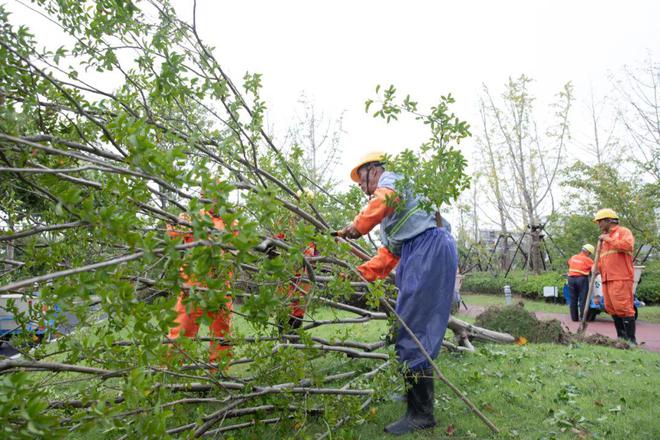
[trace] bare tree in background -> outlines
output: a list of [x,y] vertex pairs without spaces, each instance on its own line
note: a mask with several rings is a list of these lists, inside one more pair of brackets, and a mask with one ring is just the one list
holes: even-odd
[[306,177],[313,183],[326,190],[337,183],[333,172],[339,161],[341,153],[340,140],[343,133],[343,113],[335,120],[328,120],[323,113],[317,110],[313,101],[303,93],[298,101],[302,108],[302,114],[296,117],[287,135],[287,143],[302,149],[306,170]]
[[462,193],[454,206],[457,220],[457,224],[452,226],[458,243],[462,246],[465,253],[461,256],[462,260],[458,263],[462,270],[469,272],[475,266],[474,261],[481,262],[481,256],[483,249],[481,240],[480,225],[479,199],[483,191],[482,185],[483,175],[479,170],[471,174],[471,183],[470,190]]
[[[482,145],[487,168],[491,170],[491,176],[497,176],[499,182],[496,190],[492,184],[490,189],[496,192],[495,199],[500,216],[501,226],[509,211],[509,216],[523,221],[523,228],[527,228],[530,234],[529,257],[529,268],[537,274],[542,270],[543,264],[540,245],[542,229],[541,218],[549,214],[545,212],[548,201],[554,212],[554,201],[552,189],[565,153],[566,142],[569,137],[568,115],[573,100],[571,83],[567,83],[558,94],[558,100],[552,106],[557,122],[540,135],[534,114],[534,98],[529,91],[530,78],[522,75],[516,79],[510,79],[499,103],[494,99],[488,87],[484,84],[484,96],[481,106],[484,133]],[[511,188],[502,188],[501,183],[507,181],[511,182]],[[501,159],[494,152],[502,153]]]
[[615,82],[615,88],[619,92],[622,101],[619,113],[630,142],[631,161],[642,168],[649,176],[657,181],[660,180],[660,65],[649,56],[642,66],[636,67],[624,66],[624,76]]
[[620,125],[620,117],[616,112],[612,112],[612,107],[611,97],[605,96],[598,100],[595,99],[593,90],[591,90],[590,99],[587,105],[589,116],[590,133],[587,137],[589,140],[585,142],[582,147],[583,151],[594,159],[596,164],[610,163],[620,159],[620,153],[618,147],[620,147],[620,140],[618,134],[618,128]]
[[483,131],[478,139],[480,150],[479,160],[483,175],[486,177],[487,184],[484,194],[490,204],[496,208],[498,214],[495,223],[497,223],[503,239],[500,260],[500,264],[503,269],[509,266],[509,224],[515,223],[511,215],[511,204],[507,202],[506,193],[515,194],[515,187],[508,179],[504,179],[502,173],[505,169],[505,154],[493,144],[494,128],[489,125],[486,103],[480,98],[480,113]]

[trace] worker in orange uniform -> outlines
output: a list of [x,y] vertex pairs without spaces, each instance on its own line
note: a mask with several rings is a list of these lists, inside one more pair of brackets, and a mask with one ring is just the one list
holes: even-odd
[[[421,208],[420,199],[415,195],[396,188],[396,183],[403,177],[385,169],[382,153],[368,153],[352,170],[351,177],[370,198],[368,205],[356,216],[352,223],[336,233],[339,237],[358,238],[380,224],[382,247],[378,249],[377,255],[357,268],[368,281],[385,278],[397,265],[396,282],[398,289],[396,311],[433,360],[439,353],[448,323],[454,292],[458,260],[456,245],[447,227],[439,227],[434,213],[430,213]],[[434,381],[432,365],[407,330],[402,329],[397,332],[395,345],[398,361],[405,366],[404,379],[407,385],[406,397],[407,411],[403,417],[385,428],[386,433],[399,435],[436,426],[434,415]]]
[[[287,296],[290,301],[289,308],[290,310],[288,324],[290,328],[294,330],[301,327],[305,313],[305,307],[302,303],[303,298],[308,294],[312,286],[310,282],[303,280],[303,276],[307,276],[307,270],[304,266],[299,273],[297,273],[291,278],[287,293]],[[315,243],[311,242],[304,251],[304,256],[309,257],[319,256]],[[285,240],[287,236],[283,233],[279,233],[274,236],[280,240]],[[280,331],[284,330],[284,325],[282,322],[278,324]]]
[[595,215],[594,220],[602,232],[599,238],[602,242],[598,264],[598,269],[602,278],[602,286],[606,310],[613,318],[618,338],[626,339],[632,344],[636,344],[635,330],[635,318],[633,289],[634,279],[633,254],[634,244],[634,237],[630,230],[619,225],[619,217],[613,209],[601,209]]
[[582,319],[584,314],[586,298],[589,290],[589,275],[591,274],[594,263],[590,257],[594,252],[594,247],[590,244],[584,244],[581,249],[580,253],[573,256],[568,260],[568,284],[570,295],[570,312],[572,321],[576,322]]
[[[196,280],[194,276],[186,274],[186,267],[182,266],[179,271],[180,276],[183,282],[183,288],[178,297],[175,309],[177,316],[175,320],[176,325],[170,329],[168,336],[171,340],[179,337],[182,331],[185,337],[191,338],[196,336],[199,330],[199,320],[204,313],[211,319],[210,330],[210,338],[221,338],[230,333],[232,303],[230,298],[226,296],[226,302],[220,310],[214,311],[205,310],[194,304],[189,304],[190,289],[194,287],[207,287],[204,283]],[[167,225],[168,235],[173,238],[183,238],[184,243],[190,243],[195,240],[192,231],[179,225]],[[225,225],[221,217],[214,214],[212,210],[200,210],[199,214],[213,224],[214,229],[221,231],[225,229]],[[211,363],[216,362],[222,353],[230,347],[212,339],[210,343],[210,354],[209,359]],[[182,221],[191,222],[190,216],[183,212],[179,217]]]
[[[290,307],[290,315],[289,324],[292,329],[297,329],[301,327],[305,313],[305,306],[302,302],[304,297],[311,291],[312,284],[308,281],[301,280],[303,276],[307,275],[307,269],[303,268],[301,273],[296,273],[292,280],[289,289],[288,296],[291,300]],[[309,243],[308,247],[304,250],[304,255],[308,257],[318,256],[318,252],[314,243]]]

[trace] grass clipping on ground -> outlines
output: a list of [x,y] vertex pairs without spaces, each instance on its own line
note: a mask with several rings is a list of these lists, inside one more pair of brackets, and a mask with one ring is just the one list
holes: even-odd
[[573,334],[563,328],[561,322],[555,319],[549,320],[540,320],[532,313],[525,310],[523,303],[509,306],[492,306],[476,317],[475,325],[493,330],[508,333],[517,338],[526,340],[533,343],[552,343],[567,344],[573,342],[581,342],[590,344],[601,345],[624,349],[629,348],[627,343],[598,334],[591,335]]

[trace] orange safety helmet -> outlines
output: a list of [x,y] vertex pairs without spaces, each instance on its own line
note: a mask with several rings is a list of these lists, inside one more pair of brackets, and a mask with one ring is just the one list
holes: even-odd
[[353,181],[359,183],[360,179],[359,177],[358,170],[363,166],[369,163],[376,162],[383,162],[385,155],[385,153],[376,151],[374,152],[370,152],[366,154],[362,157],[358,163],[351,171],[350,176]]
[[595,214],[593,221],[595,223],[599,221],[599,220],[608,219],[614,219],[618,221],[619,217],[616,212],[612,209],[608,208],[605,208],[600,210]]

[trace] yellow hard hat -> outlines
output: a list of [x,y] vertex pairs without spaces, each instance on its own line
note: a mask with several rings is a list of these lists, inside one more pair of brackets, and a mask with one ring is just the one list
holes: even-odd
[[358,173],[359,168],[368,163],[375,162],[380,162],[384,159],[385,153],[381,152],[369,152],[363,156],[355,167],[351,171],[350,176],[353,181],[359,182],[360,180]]
[[591,254],[593,255],[595,251],[595,249],[593,245],[589,244],[584,244],[582,247],[582,249],[587,251]]
[[613,210],[609,208],[605,208],[600,210],[595,214],[593,221],[598,222],[599,220],[608,219],[614,219],[618,220],[619,218],[616,212]]

